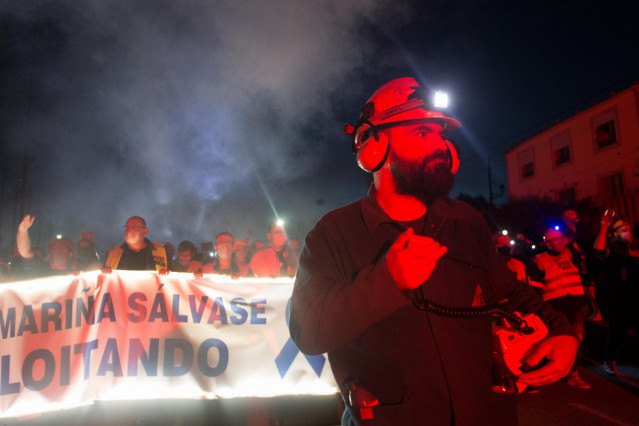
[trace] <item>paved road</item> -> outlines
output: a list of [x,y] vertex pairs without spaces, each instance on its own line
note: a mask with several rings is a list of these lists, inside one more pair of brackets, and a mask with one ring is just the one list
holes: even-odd
[[[518,411],[520,426],[536,426],[541,425],[548,426],[561,425],[598,426],[603,425],[634,426],[639,424],[639,395],[621,387],[588,369],[581,372],[582,377],[592,385],[592,389],[584,390],[569,386],[564,381],[543,387],[535,394],[524,394],[520,396]],[[601,366],[592,366],[600,370]]]
[[626,336],[626,340],[620,351],[619,359],[617,363],[617,367],[621,375],[619,378],[611,378],[605,374],[601,368],[603,361],[605,340],[607,331],[607,327],[606,323],[596,322],[586,322],[586,335],[584,339],[584,349],[585,365],[593,371],[605,377],[607,377],[615,383],[639,394],[639,337],[631,335]]
[[607,376],[602,367],[605,337],[607,329],[603,323],[587,323],[584,341],[584,360],[580,375],[592,385],[592,389],[584,390],[569,386],[563,381],[539,389],[538,394],[521,394],[518,412],[521,426],[533,426],[542,425],[546,426],[563,425],[595,426],[606,425],[639,425],[639,338],[629,336],[620,354],[618,369],[622,376],[618,378]]

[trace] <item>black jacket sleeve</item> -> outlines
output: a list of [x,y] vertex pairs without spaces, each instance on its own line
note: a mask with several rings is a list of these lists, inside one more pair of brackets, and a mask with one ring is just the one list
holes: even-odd
[[340,244],[332,226],[326,226],[331,221],[327,219],[319,222],[307,236],[301,253],[292,297],[289,327],[292,338],[301,351],[311,355],[324,353],[344,345],[363,333],[374,324],[410,302],[396,286],[387,268],[383,257],[359,270],[349,277],[340,262]]

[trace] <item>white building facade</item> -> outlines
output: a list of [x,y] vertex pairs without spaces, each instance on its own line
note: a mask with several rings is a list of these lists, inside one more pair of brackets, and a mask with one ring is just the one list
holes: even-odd
[[564,121],[560,122],[506,151],[509,197],[522,197],[529,196],[548,197],[570,208],[577,200],[590,197],[603,207],[612,207],[633,220],[639,218],[639,83],[619,93],[614,93],[607,99]]

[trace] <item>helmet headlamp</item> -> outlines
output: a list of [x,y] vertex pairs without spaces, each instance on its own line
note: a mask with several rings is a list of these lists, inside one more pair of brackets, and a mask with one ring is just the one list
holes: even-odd
[[443,110],[448,104],[448,97],[446,93],[441,91],[432,92],[420,86],[411,77],[391,82],[379,89],[368,101],[362,110],[360,118],[354,126],[347,124],[343,127],[345,133],[353,136],[352,150],[355,154],[372,136],[377,139],[379,131],[390,127],[412,125],[427,122],[436,122],[446,129],[453,129],[462,126],[458,121],[444,115]]

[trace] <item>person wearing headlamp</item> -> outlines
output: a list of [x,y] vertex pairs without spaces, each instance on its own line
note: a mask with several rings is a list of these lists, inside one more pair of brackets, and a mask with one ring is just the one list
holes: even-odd
[[495,399],[491,391],[491,318],[455,318],[436,315],[420,308],[422,301],[429,300],[445,306],[482,306],[508,298],[513,308],[522,313],[537,313],[551,331],[521,362],[535,367],[544,357],[549,361],[538,370],[520,375],[520,382],[536,386],[554,381],[568,374],[579,344],[569,323],[536,296],[529,286],[517,280],[493,246],[491,233],[480,213],[465,203],[448,198],[460,161],[447,133],[462,125],[430,102],[430,94],[412,78],[402,78],[383,85],[368,100],[356,125],[346,125],[345,132],[353,136],[352,147],[361,168],[373,173],[373,183],[366,198],[325,214],[307,235],[300,256],[291,304],[289,330],[299,350],[311,356],[327,352],[334,376],[347,406],[341,424],[472,425],[516,424],[516,411],[510,403],[507,414],[494,408]]

